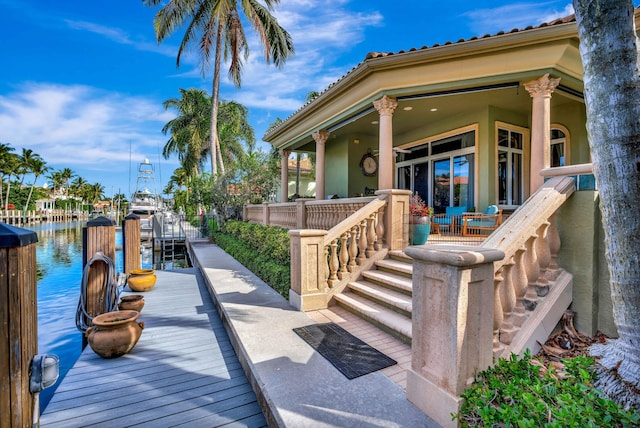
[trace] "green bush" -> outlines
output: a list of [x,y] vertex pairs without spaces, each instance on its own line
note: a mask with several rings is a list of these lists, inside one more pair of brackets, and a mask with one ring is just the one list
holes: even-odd
[[266,226],[237,221],[226,221],[223,230],[214,233],[214,237],[218,245],[269,285],[288,300],[290,284],[290,264],[289,237],[286,230],[278,227]]
[[640,421],[640,415],[633,411],[626,411],[619,405],[602,397],[598,390],[590,386],[594,379],[593,358],[579,357],[563,360],[565,375],[561,376],[551,368],[544,372],[540,366],[531,363],[532,357],[528,351],[521,360],[512,354],[510,360],[500,359],[496,365],[478,374],[472,386],[461,395],[464,400],[460,413],[455,416],[463,427],[477,426],[530,427],[614,427],[637,426]]

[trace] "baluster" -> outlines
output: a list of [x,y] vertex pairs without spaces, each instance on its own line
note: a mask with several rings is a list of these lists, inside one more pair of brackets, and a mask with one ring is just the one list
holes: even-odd
[[374,219],[375,214],[372,214],[366,219],[367,223],[367,239],[368,243],[366,253],[367,257],[371,257],[375,252],[374,247],[374,243],[376,239],[375,232],[374,224],[375,218]]
[[340,236],[340,249],[339,262],[340,266],[338,275],[341,280],[344,279],[345,275],[349,272],[347,268],[348,259],[349,255],[348,254],[347,243],[349,232],[347,231]]
[[359,228],[358,240],[359,254],[357,260],[359,265],[363,263],[366,259],[365,253],[367,247],[366,226],[366,220],[362,220],[360,223]]
[[560,273],[560,269],[557,263],[557,257],[559,253],[561,246],[560,236],[557,228],[556,213],[549,218],[550,224],[547,233],[549,243],[550,257],[550,262],[546,272],[547,279],[550,281],[555,281]]
[[502,305],[503,321],[500,331],[499,342],[509,345],[517,332],[513,324],[514,313],[517,297],[513,279],[515,263],[513,257],[503,265],[503,276],[504,280],[501,285],[500,293],[500,297]]
[[378,211],[376,223],[376,233],[377,237],[375,247],[376,250],[383,248],[384,242],[384,236],[385,231],[384,224],[384,218],[385,206],[382,206]]
[[526,249],[524,257],[525,266],[527,277],[527,289],[524,297],[522,301],[526,309],[530,311],[534,310],[537,305],[536,283],[539,276],[539,270],[538,259],[536,249],[536,242],[538,237],[535,233],[526,241],[525,245]]
[[329,281],[328,281],[330,288],[338,281],[338,277],[337,273],[339,266],[337,251],[338,244],[337,243],[338,239],[336,239],[331,242],[330,259],[329,267],[330,271]]
[[494,277],[494,309],[493,332],[494,332],[493,347],[495,348],[499,346],[499,331],[502,324],[504,320],[504,315],[502,307],[501,296],[501,291],[500,293],[501,286],[504,281],[502,274],[504,268],[500,268],[496,273]]
[[350,240],[348,249],[349,251],[349,259],[348,268],[351,273],[356,266],[357,266],[356,259],[358,252],[357,231],[359,227],[355,226],[350,229]]
[[329,246],[325,244],[324,251],[324,257],[322,262],[320,265],[323,270],[323,274],[325,287],[321,292],[325,292],[327,286],[330,286],[329,281],[329,265],[328,267],[329,259]]
[[520,327],[526,318],[526,312],[522,301],[527,290],[528,282],[526,271],[524,258],[525,258],[524,254],[526,250],[525,247],[522,247],[516,251],[514,257],[514,265],[512,269],[512,279],[516,297],[516,304],[514,308],[513,324]]
[[538,236],[536,243],[536,252],[538,255],[538,261],[540,272],[536,286],[536,292],[538,296],[542,297],[546,296],[549,290],[549,283],[546,276],[548,267],[551,259],[549,247],[548,234],[548,230],[549,222],[544,222],[539,228],[537,232]]

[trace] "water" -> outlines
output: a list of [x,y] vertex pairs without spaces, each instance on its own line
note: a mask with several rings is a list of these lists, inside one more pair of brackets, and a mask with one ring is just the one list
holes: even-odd
[[[82,334],[76,329],[75,318],[82,279],[82,230],[85,222],[74,222],[70,223],[45,223],[28,227],[37,233],[38,241],[36,250],[38,273],[37,299],[38,303],[38,354],[56,354],[60,359],[60,376],[55,385],[43,390],[40,395],[41,411],[45,409],[55,390],[64,376],[76,362],[82,351]],[[122,251],[117,251],[115,263],[116,272],[123,272]],[[151,267],[151,257],[149,253],[143,253],[142,267]],[[121,248],[121,235],[118,231],[116,237],[116,247]]]

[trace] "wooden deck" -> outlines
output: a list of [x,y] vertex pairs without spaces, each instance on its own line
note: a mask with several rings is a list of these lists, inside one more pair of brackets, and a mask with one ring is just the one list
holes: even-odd
[[41,417],[41,427],[77,427],[81,426],[104,427],[145,426],[207,426],[262,427],[267,425],[259,405],[236,356],[222,323],[199,272],[195,269],[185,269],[178,271],[159,271],[157,284],[152,290],[144,294],[146,303],[139,319],[146,324],[136,348],[126,355],[115,359],[101,359],[88,346],[61,383]]

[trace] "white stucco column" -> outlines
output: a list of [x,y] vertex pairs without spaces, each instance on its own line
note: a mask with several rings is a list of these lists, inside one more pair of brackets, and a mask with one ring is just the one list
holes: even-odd
[[549,78],[549,74],[546,74],[539,79],[525,83],[524,86],[532,98],[531,158],[530,167],[530,192],[532,193],[538,189],[544,182],[543,176],[539,175],[541,170],[550,166],[550,102],[551,94],[560,82],[560,78]]
[[281,149],[279,151],[281,158],[281,202],[288,202],[288,159],[291,152],[290,150],[285,150]]
[[316,199],[321,200],[325,198],[325,144],[330,135],[329,131],[321,130],[311,134],[316,144]]
[[398,104],[395,98],[391,98],[385,95],[380,99],[373,102],[374,106],[379,113],[380,117],[379,122],[379,158],[378,181],[378,190],[392,189],[394,172],[393,161],[393,138],[392,119],[393,113]]

